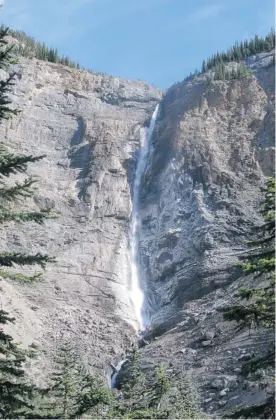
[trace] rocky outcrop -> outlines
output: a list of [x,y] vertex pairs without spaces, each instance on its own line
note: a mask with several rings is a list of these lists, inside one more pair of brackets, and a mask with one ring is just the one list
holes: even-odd
[[147,84],[98,75],[36,60],[22,59],[16,69],[18,75],[12,94],[14,104],[22,110],[19,115],[0,127],[2,139],[13,149],[20,153],[47,156],[42,161],[29,167],[29,173],[38,177],[39,185],[34,204],[36,208],[54,207],[59,214],[57,219],[48,222],[43,226],[31,225],[9,226],[1,237],[1,247],[11,250],[46,253],[57,258],[57,264],[48,264],[43,282],[27,286],[1,281],[1,303],[12,311],[16,318],[16,324],[12,328],[15,338],[28,346],[35,341],[46,369],[41,369],[41,360],[38,361],[39,369],[33,373],[39,378],[43,371],[47,374],[53,353],[60,340],[69,336],[79,348],[80,354],[86,361],[102,371],[113,361],[119,360],[125,346],[130,343],[137,323],[129,296],[130,271],[128,257],[128,230],[131,207],[130,184],[139,142],[140,128],[150,116],[161,95],[160,90]]
[[[253,279],[241,277],[241,271],[234,266],[251,226],[258,220],[259,187],[263,184],[265,177],[274,174],[274,67],[269,53],[247,60],[253,74],[240,80],[208,82],[205,76],[191,78],[170,88],[161,102],[159,117],[153,135],[149,159],[141,191],[140,261],[148,308],[152,316],[151,328],[139,343],[143,367],[147,369],[163,361],[173,372],[183,371],[199,388],[201,401],[205,411],[221,415],[238,405],[264,401],[271,390],[271,371],[265,370],[247,378],[240,375],[243,362],[264,354],[274,339],[262,331],[237,331],[235,323],[225,322],[217,309],[229,304],[239,286],[246,286]],[[48,265],[43,282],[27,286],[1,280],[1,302],[15,315],[17,322],[12,328],[13,335],[26,345],[31,345],[39,350],[40,358],[31,368],[34,376],[39,378],[51,369],[51,359],[60,339],[70,337],[78,347],[82,358],[99,370],[108,374],[108,364],[125,358],[125,351],[135,336],[135,312],[129,297],[130,275],[128,244],[131,188],[141,126],[148,124],[152,111],[162,95],[161,91],[144,83],[97,75],[35,60],[22,60],[18,68],[18,79],[12,94],[15,103],[23,112],[0,127],[0,135],[17,152],[47,155],[44,160],[30,167],[30,173],[39,177],[39,186],[33,205],[40,208],[55,207],[59,213],[57,219],[46,223],[44,227],[33,225],[10,226],[4,229],[1,238],[1,247],[10,250],[44,252],[57,257],[57,264]]]
[[[142,350],[145,366],[154,361],[170,363],[178,371],[184,369],[199,386],[205,409],[211,411],[229,410],[236,405],[262,401],[271,387],[266,384],[245,384],[237,373],[245,354],[263,355],[273,340],[267,333],[256,331],[250,336],[248,331],[236,332],[236,323],[226,323],[216,309],[231,304],[235,291],[250,280],[241,277],[241,271],[233,266],[237,261],[237,253],[243,250],[251,225],[258,221],[258,208],[260,189],[265,176],[273,174],[274,170],[274,112],[273,81],[274,69],[267,53],[253,74],[240,80],[208,82],[203,76],[187,80],[174,86],[168,91],[160,105],[160,118],[153,136],[152,151],[144,178],[141,203],[140,259],[144,277],[147,283],[148,306],[152,314],[152,334],[147,338],[156,340]],[[213,386],[214,380],[221,381],[219,386]]]

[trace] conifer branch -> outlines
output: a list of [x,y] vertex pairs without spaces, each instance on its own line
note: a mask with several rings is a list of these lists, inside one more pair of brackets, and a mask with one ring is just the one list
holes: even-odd
[[15,318],[14,317],[10,317],[8,312],[7,312],[4,310],[0,309],[0,324],[6,324],[10,322],[13,323],[15,322]]
[[43,273],[38,273],[31,276],[27,276],[21,273],[17,273],[0,270],[0,277],[4,278],[5,279],[9,279],[15,281],[17,281],[23,283],[32,283],[42,279],[42,277]]
[[15,265],[21,265],[19,266],[27,265],[31,266],[32,265],[38,265],[42,267],[44,269],[46,265],[47,262],[56,262],[55,258],[50,257],[47,255],[43,255],[40,253],[38,253],[34,255],[27,255],[19,253],[7,252],[2,252],[4,253],[0,253],[0,266],[9,267],[11,267]]
[[39,224],[43,224],[45,220],[57,218],[57,214],[51,209],[44,209],[40,211],[36,212],[20,211],[22,212],[11,212],[7,210],[3,210],[0,206],[0,223],[8,222],[12,221],[21,222],[28,222],[32,221]]
[[2,200],[10,201],[14,201],[15,199],[22,198],[26,198],[30,197],[34,194],[35,190],[32,186],[38,181],[32,177],[29,177],[23,181],[23,183],[16,182],[14,186],[10,187],[4,187],[0,188],[0,196]]
[[7,177],[11,174],[15,174],[17,172],[21,173],[26,171],[29,163],[33,163],[43,159],[46,155],[41,155],[36,157],[31,155],[26,156],[22,155],[18,155],[11,153],[7,152],[7,148],[0,143],[0,174]]
[[[27,353],[31,357],[31,353],[22,349],[14,342],[12,337],[3,330],[2,326],[15,320],[6,312],[0,309],[0,418],[37,418],[35,411],[34,399],[40,392],[36,386],[27,381],[23,363],[25,362]],[[41,212],[15,211],[10,210],[17,199],[33,196],[35,180],[30,177],[22,183],[17,183],[11,187],[4,182],[4,177],[26,171],[29,163],[39,160],[43,157],[23,156],[10,153],[4,144],[0,142],[0,222],[13,220],[18,221],[34,221],[40,224],[46,218],[52,216],[51,210],[42,210]],[[27,275],[20,273],[9,272],[2,269],[4,267],[11,267],[15,265],[38,265],[44,269],[47,262],[55,262],[54,258],[38,253],[34,255],[27,255],[16,252],[0,252],[0,277],[23,282],[29,282],[41,279],[41,273]],[[14,80],[15,74],[9,74],[6,79],[0,81],[0,122],[18,113],[17,109],[10,108],[11,100],[8,95]],[[12,52],[14,46],[8,46],[5,37],[8,33],[8,29],[1,27],[0,32],[0,69],[9,72],[9,66],[15,62]]]

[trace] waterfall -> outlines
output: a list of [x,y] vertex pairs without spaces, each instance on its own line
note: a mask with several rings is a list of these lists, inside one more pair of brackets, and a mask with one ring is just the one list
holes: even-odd
[[[136,168],[133,188],[132,207],[132,214],[130,230],[130,246],[131,250],[130,254],[131,276],[131,284],[130,295],[135,311],[136,318],[139,324],[140,329],[144,329],[149,324],[149,320],[143,311],[144,296],[143,289],[139,276],[139,233],[140,223],[139,208],[140,188],[142,177],[146,168],[151,137],[154,129],[158,113],[159,105],[157,105],[154,111],[151,119],[149,128],[141,129],[140,134],[140,149]],[[111,388],[116,388],[116,383],[118,374],[123,365],[128,359],[122,359],[115,368],[113,365],[114,372],[111,376]]]
[[128,359],[124,359],[122,360],[116,365],[115,370],[113,373],[113,375],[111,377],[111,387],[113,390],[116,386],[116,382],[117,376],[120,370],[123,365],[127,360]]
[[131,253],[130,257],[131,271],[131,298],[135,311],[136,318],[141,328],[144,329],[150,321],[142,310],[144,301],[144,296],[143,289],[139,275],[139,233],[140,223],[139,208],[140,188],[142,177],[146,167],[149,151],[150,141],[155,125],[158,113],[159,105],[157,105],[154,111],[151,119],[149,128],[142,129],[140,133],[140,147],[133,188],[132,209],[132,216],[130,230],[130,237]]

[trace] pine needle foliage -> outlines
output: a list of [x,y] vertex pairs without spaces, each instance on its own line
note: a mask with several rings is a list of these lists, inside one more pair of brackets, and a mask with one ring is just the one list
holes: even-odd
[[15,319],[9,315],[6,311],[0,309],[0,418],[28,418],[34,407],[32,400],[32,396],[35,389],[26,379],[24,370],[22,366],[26,359],[26,352],[20,349],[14,342],[12,337],[4,332],[2,327],[8,323],[14,323]]
[[242,366],[242,372],[241,370],[242,375],[246,375],[258,371],[259,369],[263,369],[269,366],[274,365],[275,353],[275,348],[273,344],[273,348],[268,351],[264,356],[254,358],[247,362]]
[[[36,40],[32,37],[27,34],[23,31],[19,30],[14,30],[10,29],[6,34],[19,41],[14,46],[14,50],[16,53],[16,55],[32,59],[33,58],[40,60],[63,65],[72,68],[85,70],[92,74],[107,75],[103,72],[95,72],[91,69],[82,67],[78,62],[73,60],[67,55],[63,55],[59,53],[57,48],[52,47],[48,47],[44,42],[40,42]],[[0,29],[4,30],[5,26],[0,24]],[[14,60],[13,63],[18,62]]]
[[199,408],[198,395],[191,382],[187,377],[184,372],[181,372],[179,379],[177,383],[177,389],[172,397],[171,402],[172,409],[170,411],[171,418],[180,419],[202,419],[206,417]]
[[216,80],[235,80],[235,79],[239,80],[251,74],[251,73],[246,67],[242,62],[242,64],[238,64],[237,67],[232,69],[233,70],[228,70],[227,66],[223,63],[222,63],[218,65],[217,65],[214,70],[215,70],[213,79]]
[[[33,397],[37,390],[35,386],[29,382],[23,367],[29,353],[21,349],[14,341],[12,337],[3,331],[6,324],[16,322],[10,314],[1,308],[0,313],[0,418],[31,418],[34,407]],[[39,160],[43,157],[24,156],[10,152],[4,143],[0,143],[0,222],[5,230],[7,222],[34,222],[41,223],[53,215],[47,210],[32,212],[19,208],[26,199],[33,196],[36,180],[28,177],[22,182],[16,182],[13,186],[8,178],[16,175],[25,173],[29,164]],[[7,76],[0,80],[0,122],[17,114],[18,110],[11,108],[11,101],[9,95],[15,77],[14,73],[9,74],[10,65],[16,62],[13,52],[13,47],[7,45],[6,37],[9,30],[3,27],[0,31],[0,68],[6,72]],[[33,255],[23,254],[19,252],[10,252],[0,250],[0,278],[22,281],[35,281],[41,277],[41,273],[29,275],[9,272],[9,268],[15,266],[32,266],[37,265],[44,269],[47,262],[51,262],[55,259],[37,252]],[[15,211],[16,205],[19,209]]]
[[[11,174],[22,173],[26,171],[29,163],[33,163],[42,159],[46,156],[44,155],[39,156],[35,156],[27,155],[29,156],[22,155],[18,155],[8,151],[7,147],[2,143],[0,143],[0,172],[1,176],[5,176],[7,177]],[[0,119],[1,121],[1,116]]]
[[59,347],[55,357],[53,372],[50,377],[50,386],[45,390],[42,399],[40,396],[40,404],[38,404],[37,413],[37,418],[61,418],[66,419],[79,418],[84,414],[88,412],[92,418],[101,418],[101,414],[103,407],[109,405],[111,398],[111,392],[105,386],[99,377],[88,372],[82,363],[76,350],[68,340]]
[[18,54],[25,57],[30,58],[36,58],[40,60],[47,61],[55,63],[60,63],[73,68],[80,68],[80,64],[72,60],[67,56],[63,56],[59,55],[57,48],[48,47],[43,43],[37,41],[33,38],[28,35],[23,31],[13,30],[9,30],[8,34],[19,41],[19,44],[16,49]]
[[238,304],[228,308],[223,308],[219,311],[222,311],[226,320],[235,320],[249,326],[253,325],[268,328],[274,328],[275,324],[275,179],[269,177],[264,188],[262,188],[263,198],[260,204],[260,212],[264,220],[262,224],[254,227],[252,233],[253,239],[247,243],[248,251],[245,255],[240,255],[241,265],[245,274],[252,274],[255,279],[260,279],[260,286],[257,288],[243,288],[239,290],[238,295],[241,299],[247,300],[248,304]]
[[148,419],[202,419],[204,416],[199,407],[195,392],[192,389],[184,374],[178,375],[177,381],[168,374],[165,366],[159,365],[155,368],[153,374],[145,375],[141,370],[138,350],[134,348],[133,354],[128,364],[125,364],[126,368],[125,377],[120,381],[121,399],[113,404],[113,408],[108,413],[108,418]]
[[259,404],[255,404],[250,406],[242,407],[237,407],[235,411],[222,418],[229,419],[229,418],[234,419],[275,419],[275,395],[271,395],[267,400]]
[[203,60],[202,67],[202,73],[221,65],[226,63],[233,62],[241,62],[249,57],[259,53],[266,52],[272,52],[275,48],[275,32],[272,28],[269,33],[265,37],[261,37],[257,35],[253,38],[241,42],[237,42],[225,52],[218,52],[210,57],[206,60]]
[[[26,199],[32,197],[37,189],[37,180],[32,177],[28,177],[19,182],[17,181],[12,185],[6,182],[6,178],[19,173],[24,174],[27,170],[29,164],[40,160],[45,156],[24,156],[10,152],[3,142],[0,145],[0,223],[13,222],[35,222],[41,224],[47,219],[55,217],[54,211],[50,209],[43,209],[40,211],[30,211],[23,209],[14,212],[14,205],[20,203]],[[0,266],[9,267],[16,265],[33,265],[37,264],[44,269],[47,262],[53,262],[54,259],[40,253],[31,256],[17,253],[0,252]],[[10,109],[11,101],[8,95],[11,87],[14,75],[8,76],[6,80],[0,82],[0,121],[7,118],[12,114],[16,114],[18,111]],[[0,51],[0,67],[7,71],[14,60],[11,47],[7,47],[7,43],[6,38],[8,31],[7,29],[0,29],[0,45],[2,48]]]
[[44,274],[40,272],[36,274],[32,275],[25,275],[21,273],[12,273],[7,271],[1,270],[0,271],[0,276],[4,279],[8,279],[19,282],[23,283],[33,283],[36,281],[42,280],[42,276]]

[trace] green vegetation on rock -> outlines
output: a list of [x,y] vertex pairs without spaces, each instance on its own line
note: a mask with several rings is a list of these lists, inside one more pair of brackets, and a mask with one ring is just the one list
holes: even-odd
[[204,418],[204,415],[200,409],[197,399],[197,393],[192,388],[190,383],[182,372],[179,375],[175,374],[172,378],[172,374],[168,372],[165,366],[159,365],[155,368],[153,373],[144,374],[140,368],[140,360],[138,350],[134,348],[129,364],[124,365],[123,370],[126,369],[119,386],[120,386],[121,399],[115,401],[114,405],[109,414],[112,418],[149,419],[195,419]]
[[40,392],[36,402],[36,418],[65,418],[63,419],[78,418],[88,412],[92,418],[101,418],[104,412],[103,409],[111,403],[112,392],[107,389],[102,380],[97,376],[90,373],[81,362],[79,355],[76,350],[69,342],[65,342],[58,348],[55,356],[53,372],[50,376],[50,383],[46,390]]
[[238,42],[233,46],[229,48],[226,52],[216,53],[206,60],[203,60],[202,67],[202,72],[215,68],[220,65],[224,63],[235,62],[240,62],[253,55],[264,52],[269,52],[275,49],[275,33],[272,29],[266,37],[260,37],[256,34],[254,38],[242,42]]
[[228,415],[222,418],[224,418],[230,419],[228,418],[237,419],[274,419],[275,417],[275,398],[274,396],[270,396],[266,401],[260,404],[250,405],[252,406],[240,407],[238,408],[233,412],[229,415]]
[[[72,60],[67,56],[60,56],[57,49],[55,48],[48,47],[43,43],[37,41],[23,31],[14,30],[10,29],[8,35],[18,40],[19,43],[17,48],[17,53],[22,56],[29,58],[35,58],[46,61],[63,64],[69,67],[76,68],[80,68],[80,64]],[[2,28],[3,31],[3,25]]]
[[[247,243],[249,249],[245,254],[240,256],[241,264],[245,275],[252,275],[252,282],[257,281],[259,287],[245,288],[239,290],[237,296],[243,301],[244,299],[247,303],[238,303],[232,306],[219,309],[226,320],[235,320],[243,327],[260,327],[265,328],[271,331],[275,330],[275,179],[269,178],[266,183],[266,187],[262,188],[263,198],[260,204],[260,213],[264,219],[262,224],[254,226],[252,233],[253,239]],[[235,412],[229,415],[230,418],[264,418],[275,418],[275,396],[273,395],[268,397],[266,401],[260,404],[238,408]],[[273,344],[266,354],[260,357],[255,357],[242,366],[241,375],[248,375],[269,367],[275,368],[275,346]]]
[[259,279],[260,286],[256,288],[243,288],[239,290],[238,295],[239,297],[248,301],[248,304],[240,304],[227,308],[221,309],[226,320],[235,320],[249,326],[254,325],[269,328],[274,328],[275,322],[275,179],[269,178],[263,190],[263,198],[261,205],[260,212],[265,221],[260,225],[254,226],[252,233],[253,239],[247,243],[249,249],[246,254],[240,256],[241,264],[245,274],[252,274],[254,279]]
[[[15,322],[15,318],[1,308],[0,313],[0,418],[28,418],[34,407],[32,402],[35,387],[29,382],[23,367],[26,357],[30,354],[22,349],[14,342],[13,337],[5,332],[6,324]],[[53,215],[47,210],[31,212],[22,208],[22,201],[33,196],[35,180],[29,177],[22,182],[11,182],[10,178],[16,177],[19,173],[24,174],[29,163],[39,161],[43,156],[38,157],[17,155],[9,151],[5,144],[0,143],[0,223],[33,221],[39,223]],[[40,277],[40,273],[28,275],[10,272],[10,267],[38,265],[43,268],[47,262],[54,261],[50,256],[37,253],[33,255],[24,254],[19,252],[12,252],[0,251],[0,277],[15,280],[31,281]],[[10,108],[11,101],[8,96],[15,74],[9,74],[7,78],[0,81],[0,121],[9,118],[19,112]],[[7,45],[5,38],[8,30],[1,28],[0,33],[0,68],[7,71],[14,60],[12,52],[13,48]],[[15,206],[20,206],[20,210],[14,210]]]
[[232,68],[232,70],[229,70],[226,65],[222,63],[215,67],[214,80],[228,80],[241,79],[245,76],[251,74],[251,73],[246,67],[242,62],[242,64],[238,64],[236,68]]

